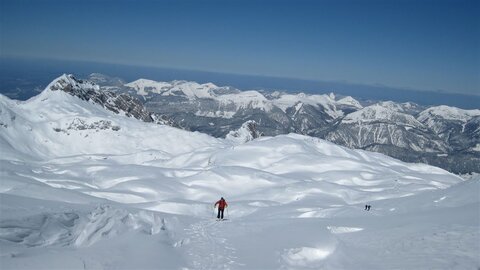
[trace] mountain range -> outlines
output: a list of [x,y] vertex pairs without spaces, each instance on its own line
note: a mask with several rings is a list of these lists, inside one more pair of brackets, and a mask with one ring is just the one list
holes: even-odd
[[337,97],[333,92],[328,95],[313,95],[302,93],[289,93],[281,91],[250,90],[244,91],[228,86],[217,86],[211,83],[200,84],[195,82],[185,81],[158,82],[153,80],[141,79],[128,83],[119,78],[112,78],[95,72],[89,76],[88,80],[98,84],[101,90],[134,97],[145,106],[146,110],[162,116],[165,120],[186,130],[203,132],[216,137],[224,137],[233,130],[237,130],[246,122],[252,120],[256,122],[258,131],[265,136],[272,136],[280,134],[295,133],[317,137],[351,148],[379,152],[407,162],[419,162],[434,165],[455,173],[480,172],[480,109],[466,110],[448,106],[425,107],[411,102],[399,103],[388,101],[360,101],[350,96]]
[[[60,90],[78,98],[97,104],[110,111],[138,119],[145,122],[154,122],[193,131],[197,131],[217,137],[237,138],[237,140],[248,140],[261,136],[274,136],[280,134],[296,133],[321,138],[354,149],[360,149],[382,153],[404,161],[426,163],[460,174],[480,172],[480,110],[467,110],[446,106],[425,107],[414,103],[398,103],[390,101],[360,101],[350,96],[323,95],[295,94],[279,91],[250,90],[244,91],[228,86],[219,87],[212,83],[201,84],[187,81],[160,82],[142,79],[127,83],[120,78],[112,77],[93,72],[87,79],[78,79],[71,75],[62,75],[47,86],[47,89],[54,91]],[[56,128],[56,132],[68,132],[68,128],[89,128],[88,124],[77,121],[68,127]]]

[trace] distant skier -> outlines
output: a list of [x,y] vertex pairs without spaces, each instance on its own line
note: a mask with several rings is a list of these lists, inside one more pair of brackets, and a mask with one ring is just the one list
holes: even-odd
[[368,208],[368,205],[365,205],[365,210],[369,209]]
[[368,205],[367,210],[368,211],[370,211],[371,205]]
[[218,210],[217,219],[222,219],[223,221],[224,213],[224,209],[229,206],[228,205],[224,198],[222,196],[221,199],[215,203],[214,208],[218,205]]

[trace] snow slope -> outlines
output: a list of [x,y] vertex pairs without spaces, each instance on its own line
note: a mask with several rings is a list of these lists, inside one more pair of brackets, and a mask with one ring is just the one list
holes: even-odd
[[[422,164],[409,164],[375,153],[344,148],[320,139],[294,134],[259,138],[242,143],[143,122],[107,111],[99,106],[61,92],[47,90],[26,102],[17,102],[0,95],[0,269],[365,269],[474,269],[480,266],[479,203],[480,179],[464,180],[441,169]],[[229,203],[226,221],[215,222],[213,204],[222,195]],[[363,211],[365,203],[373,206],[371,211]]]

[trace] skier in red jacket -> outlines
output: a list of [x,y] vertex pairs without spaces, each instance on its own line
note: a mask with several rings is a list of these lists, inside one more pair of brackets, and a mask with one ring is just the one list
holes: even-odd
[[217,219],[223,219],[224,213],[224,209],[229,206],[228,205],[224,198],[222,196],[221,199],[215,203],[214,208],[218,205],[218,210]]

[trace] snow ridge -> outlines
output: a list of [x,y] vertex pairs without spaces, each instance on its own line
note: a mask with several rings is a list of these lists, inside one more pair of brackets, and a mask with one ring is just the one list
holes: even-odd
[[441,106],[437,106],[429,108],[425,110],[419,114],[418,120],[422,122],[427,121],[429,118],[436,117],[442,118],[446,120],[450,120],[459,121],[465,122],[471,119],[471,118],[480,116],[480,109],[470,110],[465,110],[453,107],[442,105]]

